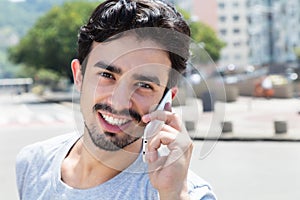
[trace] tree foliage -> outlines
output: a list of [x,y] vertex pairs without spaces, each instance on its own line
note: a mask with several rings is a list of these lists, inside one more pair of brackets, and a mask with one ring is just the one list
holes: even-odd
[[14,2],[7,0],[1,0],[0,5],[0,28],[8,28],[13,30],[15,35],[16,34],[19,36],[23,36],[26,32],[33,24],[37,17],[42,15],[45,11],[49,10],[53,5],[61,4],[64,0],[28,0],[21,2]]
[[219,39],[216,33],[212,28],[205,24],[199,21],[194,21],[192,20],[190,14],[183,10],[178,9],[180,10],[180,11],[188,22],[190,26],[191,30],[191,38],[197,43],[201,43],[203,47],[207,52],[211,58],[215,61],[219,60],[220,56],[220,52],[221,50],[225,45],[225,43]]
[[78,1],[74,2],[68,2],[60,6],[55,6],[48,12],[37,20],[35,24],[21,40],[19,44],[9,49],[9,56],[10,60],[16,63],[23,63],[28,67],[32,67],[36,69],[50,69],[58,73],[63,76],[71,76],[71,71],[69,66],[71,61],[76,55],[76,45],[78,31],[81,25],[85,23],[96,5],[97,4],[84,1]]
[[[23,63],[29,70],[29,67],[36,69],[49,69],[63,76],[67,76],[71,77],[71,71],[69,66],[72,59],[76,56],[77,36],[79,27],[87,21],[92,11],[99,2],[80,1],[67,2],[60,6],[56,6],[54,7],[44,15],[38,19],[34,26],[30,29],[17,45],[9,49],[9,59],[15,63]],[[192,37],[196,42],[201,42],[205,44],[205,49],[215,61],[219,59],[220,53],[219,55],[220,50],[224,45],[224,43],[218,39],[214,31],[209,27],[199,22],[195,22],[191,21],[189,16],[186,12],[182,11],[189,22],[191,27]]]
[[299,61],[300,61],[300,45],[298,48],[297,46],[294,50],[296,56]]
[[[27,31],[33,25],[37,18],[50,9],[54,5],[62,4],[63,0],[31,0],[21,1],[1,0],[0,3],[0,66],[0,78],[19,77],[15,75],[20,71],[20,65],[16,65],[8,61],[7,48],[17,43],[22,36],[24,36]],[[24,77],[24,75],[21,76]]]

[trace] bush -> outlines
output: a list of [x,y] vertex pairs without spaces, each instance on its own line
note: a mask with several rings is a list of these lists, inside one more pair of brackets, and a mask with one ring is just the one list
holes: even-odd
[[47,69],[39,69],[34,78],[36,84],[41,85],[42,85],[49,88],[53,90],[55,90],[57,86],[60,79],[60,76],[55,72],[51,70]]

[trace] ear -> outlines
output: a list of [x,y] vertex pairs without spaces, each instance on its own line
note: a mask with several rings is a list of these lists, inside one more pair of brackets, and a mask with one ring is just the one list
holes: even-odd
[[77,91],[81,91],[83,76],[82,77],[81,67],[80,63],[78,59],[73,59],[71,63],[71,67],[73,75],[74,83],[76,87]]
[[172,96],[172,100],[173,100],[178,92],[178,87],[176,86],[172,88],[171,87]]

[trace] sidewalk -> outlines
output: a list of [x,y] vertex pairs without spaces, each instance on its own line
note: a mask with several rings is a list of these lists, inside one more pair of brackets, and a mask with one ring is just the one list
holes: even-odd
[[42,95],[42,99],[46,100],[44,101],[61,102],[70,102],[74,101],[78,102],[80,95],[79,93],[71,90],[67,92],[51,92],[49,91]]
[[[237,101],[230,103],[223,103],[217,102],[215,105],[215,112],[202,112],[202,105],[201,100],[197,100],[198,107],[195,106],[195,100],[189,100],[183,108],[176,108],[176,112],[181,112],[184,121],[191,121],[195,122],[195,130],[190,131],[191,136],[197,139],[209,139],[214,140],[218,139],[225,140],[276,140],[280,141],[284,140],[293,141],[300,141],[300,99],[270,99],[246,97],[242,97],[240,96]],[[275,126],[273,122],[277,120],[287,123],[287,133],[275,134]],[[221,128],[222,128],[221,121],[229,121],[232,125],[232,132],[222,133]],[[198,112],[198,118],[196,113],[196,112]]]
[[[188,99],[185,106],[175,107],[174,106],[173,111],[180,115],[183,121],[193,122],[194,129],[189,131],[192,138],[200,140],[214,140],[218,139],[223,140],[257,140],[300,141],[300,98],[284,99],[272,99],[258,98],[239,96],[237,101],[229,103],[220,102],[216,102],[214,112],[202,112],[202,103],[200,99]],[[68,105],[72,104],[72,98],[78,101],[79,97],[76,93],[74,97],[73,93],[53,93],[44,97],[44,99],[58,101],[64,105]],[[287,133],[275,134],[274,120],[284,121],[287,125]],[[225,121],[232,123],[232,132],[222,133],[222,127],[221,123]]]

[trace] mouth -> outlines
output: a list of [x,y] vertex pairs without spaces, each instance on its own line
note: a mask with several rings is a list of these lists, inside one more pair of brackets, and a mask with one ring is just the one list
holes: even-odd
[[109,115],[99,113],[104,120],[109,124],[115,126],[121,126],[129,122],[130,121],[131,121],[130,119],[122,118],[117,117]]
[[133,120],[128,118],[128,117],[114,115],[110,113],[98,112],[99,119],[100,123],[105,131],[116,133],[120,132],[124,132],[124,131],[130,124]]

